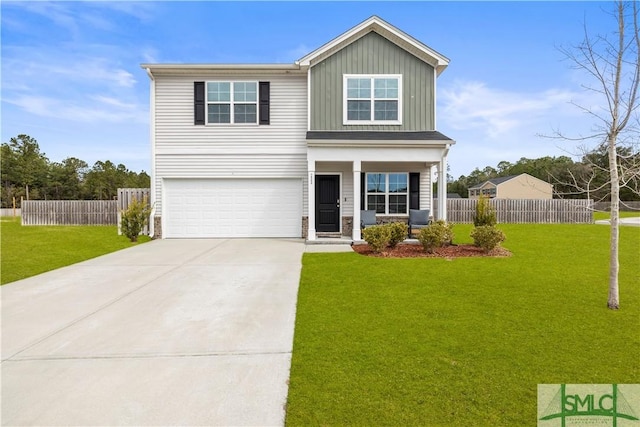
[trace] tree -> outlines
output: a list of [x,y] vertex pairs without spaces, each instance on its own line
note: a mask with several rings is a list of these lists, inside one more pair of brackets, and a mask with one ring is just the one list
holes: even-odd
[[[582,141],[597,139],[599,148],[607,153],[606,176],[606,184],[611,202],[609,276],[608,309],[619,309],[619,290],[618,285],[619,263],[618,257],[619,235],[619,215],[620,189],[630,187],[639,180],[640,172],[638,156],[632,146],[638,145],[639,118],[638,88],[640,83],[640,40],[637,5],[635,1],[628,3],[616,1],[613,15],[617,26],[612,40],[606,35],[591,36],[585,27],[584,40],[578,45],[571,48],[561,48],[562,52],[574,67],[584,72],[593,83],[585,85],[585,89],[594,93],[601,101],[598,107],[575,105],[595,121],[594,132],[586,137],[576,138]],[[596,176],[593,169],[589,175],[591,183]],[[559,133],[559,137],[572,140],[577,140]]]
[[21,134],[6,143],[2,143],[0,156],[1,188],[1,199],[2,207],[11,207],[14,198],[41,199],[75,200],[82,199],[111,199],[117,195],[117,188],[146,188],[150,186],[150,177],[144,170],[140,174],[130,171],[122,164],[116,165],[109,161],[97,161],[90,170],[86,161],[73,157],[66,158],[61,162],[52,162],[42,153],[36,140],[28,135]]
[[53,198],[61,200],[77,200],[82,198],[82,186],[88,165],[85,161],[72,157],[64,159],[61,163],[51,163],[49,171],[49,178],[47,184],[47,193]]
[[[43,183],[46,179],[48,164],[48,160],[42,152],[41,154],[37,141],[26,134],[21,134],[16,137],[11,138],[8,144],[3,144],[2,156],[8,155],[10,164],[3,164],[3,172],[5,167],[9,168],[7,173],[11,174],[11,179],[18,185],[24,188],[24,195],[28,201],[30,198],[30,187]],[[3,147],[7,145],[7,149]]]

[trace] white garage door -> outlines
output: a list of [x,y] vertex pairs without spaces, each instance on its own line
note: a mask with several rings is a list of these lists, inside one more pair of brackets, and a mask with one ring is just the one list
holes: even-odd
[[302,199],[302,183],[300,179],[165,179],[164,184],[164,206],[163,210],[164,224],[163,236],[169,238],[207,238],[230,237],[301,237]]

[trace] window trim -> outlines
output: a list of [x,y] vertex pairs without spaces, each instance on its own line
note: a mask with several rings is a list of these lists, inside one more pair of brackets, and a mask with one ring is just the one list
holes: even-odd
[[[205,83],[205,124],[209,126],[258,126],[260,119],[260,89],[259,82],[255,80],[207,80]],[[208,87],[209,83],[230,83],[230,102],[210,101],[208,97],[209,92]],[[234,99],[235,83],[251,83],[255,84],[256,94],[256,101],[235,101]],[[209,122],[209,105],[230,105],[230,122],[226,123],[221,123]],[[255,105],[256,109],[256,118],[255,122],[249,122],[235,123],[235,105]]]
[[[402,111],[403,95],[402,74],[343,74],[343,125],[402,125]],[[398,83],[398,95],[397,99],[398,105],[398,120],[375,120],[375,99],[374,95],[375,85],[375,79],[397,79]],[[371,108],[371,120],[348,120],[348,79],[371,79],[371,96],[370,100]],[[378,100],[394,100],[397,98],[382,98]]]
[[[408,216],[410,207],[410,191],[409,187],[410,181],[410,174],[407,172],[365,172],[364,180],[364,201],[365,209],[371,209],[369,206],[369,195],[384,195],[385,199],[385,213],[376,213],[376,215],[397,216]],[[389,213],[389,195],[404,195],[406,198],[406,213]],[[406,176],[407,188],[405,192],[397,193],[399,192],[389,192],[389,175],[393,174]],[[381,174],[385,176],[385,184],[384,193],[374,193],[368,191],[368,175],[377,175]]]

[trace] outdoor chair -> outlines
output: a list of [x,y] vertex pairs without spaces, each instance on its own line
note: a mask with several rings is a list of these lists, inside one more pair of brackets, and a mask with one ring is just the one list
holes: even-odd
[[409,236],[413,235],[414,231],[419,232],[419,230],[426,227],[431,224],[431,220],[429,218],[430,210],[422,210],[410,209],[409,214],[409,223],[408,221]]
[[374,210],[361,210],[360,213],[360,217],[361,229],[364,229],[371,226],[376,225],[376,211]]

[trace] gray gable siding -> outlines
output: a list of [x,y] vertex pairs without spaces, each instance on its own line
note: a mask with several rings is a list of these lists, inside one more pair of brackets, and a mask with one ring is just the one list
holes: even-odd
[[[311,68],[311,130],[372,131],[426,131],[434,129],[434,102],[434,68],[373,31],[366,35]],[[343,74],[403,74],[403,112],[402,125],[343,125]]]

